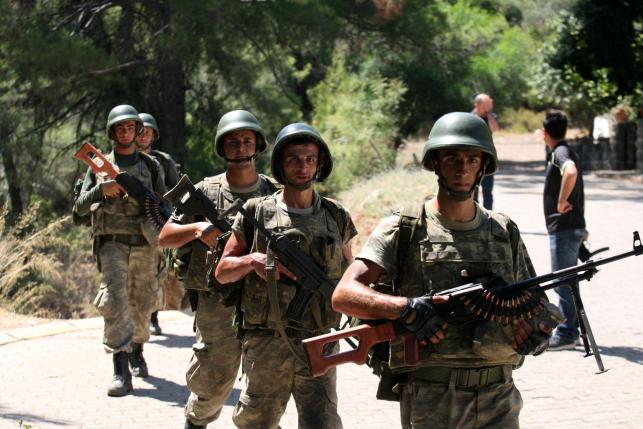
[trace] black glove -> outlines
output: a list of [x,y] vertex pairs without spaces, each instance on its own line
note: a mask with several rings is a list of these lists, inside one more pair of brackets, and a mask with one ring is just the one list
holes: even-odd
[[[432,304],[432,297],[428,295],[414,298],[408,298],[406,307],[402,312],[398,319],[404,324],[406,328],[415,333],[418,340],[428,340],[436,334],[441,328],[445,322],[436,312]],[[416,316],[411,323],[405,322],[414,311]]]
[[536,330],[522,343],[518,346],[517,351],[520,355],[532,355],[536,356],[544,352],[548,348],[550,335],[548,335],[542,331]]

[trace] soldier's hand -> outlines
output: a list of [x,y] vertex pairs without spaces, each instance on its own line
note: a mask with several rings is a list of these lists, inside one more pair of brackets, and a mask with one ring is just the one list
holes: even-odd
[[548,346],[550,337],[552,332],[552,328],[541,321],[538,326],[538,330],[534,330],[531,324],[522,318],[513,321],[514,331],[514,337],[512,341],[512,346],[520,355],[537,355],[542,353]]
[[125,189],[119,184],[113,180],[108,180],[103,182],[99,185],[102,192],[105,197],[109,198],[113,198],[118,197],[127,193]]
[[[266,265],[267,255],[259,252],[254,252],[249,255],[252,261],[252,265],[254,270],[256,274],[264,280],[267,280]],[[277,260],[275,258],[276,268],[275,279],[279,280],[283,274],[288,277],[295,281],[298,280],[296,276],[282,264]]]
[[436,344],[443,340],[445,336],[445,332],[449,325],[439,316],[433,305],[439,305],[445,303],[449,297],[433,296],[426,295],[419,297],[408,299],[406,307],[400,315],[400,319],[410,331],[414,332],[421,344],[425,344],[429,341]]
[[218,235],[221,235],[221,230],[208,222],[196,222],[195,225],[195,238],[200,240],[207,246],[211,249],[215,247]]

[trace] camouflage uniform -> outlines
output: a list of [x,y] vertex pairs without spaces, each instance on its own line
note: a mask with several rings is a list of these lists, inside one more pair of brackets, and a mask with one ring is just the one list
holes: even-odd
[[[187,386],[191,392],[185,409],[185,415],[194,425],[205,425],[217,419],[226,400],[231,393],[241,360],[241,345],[233,326],[234,306],[225,306],[223,294],[211,288],[206,284],[206,247],[199,242],[190,242],[180,252],[191,251],[189,266],[185,281],[185,288],[198,291],[198,305],[195,318],[196,342],[193,347],[194,353],[186,374]],[[195,185],[222,210],[228,209],[236,199],[247,200],[251,198],[268,195],[276,190],[276,185],[265,176],[260,175],[257,184],[247,189],[231,189],[224,174],[207,178]],[[178,223],[192,223],[199,220],[182,214],[177,211],[171,220]]]
[[[292,393],[297,406],[299,418],[299,428],[342,428],[342,422],[337,412],[336,373],[334,369],[319,378],[311,378],[304,356],[301,339],[327,332],[338,324],[341,315],[332,310],[329,300],[318,294],[314,296],[304,314],[301,327],[289,326],[285,316],[286,310],[296,291],[296,286],[284,277],[277,282],[279,316],[271,313],[268,295],[269,286],[253,272],[244,278],[241,306],[243,314],[243,366],[246,377],[246,383],[234,411],[233,421],[238,428],[276,428]],[[343,247],[357,232],[348,212],[335,202],[324,200],[315,192],[312,209],[300,211],[288,208],[274,196],[246,203],[246,208],[268,229],[282,232],[298,243],[300,249],[313,258],[333,282],[337,282],[348,265],[343,254]],[[267,253],[267,239],[239,215],[232,228],[240,240],[246,243],[249,251]],[[280,323],[285,329],[287,339],[281,338],[278,333]],[[290,342],[298,356],[294,356],[286,341]]]
[[[419,365],[412,368],[404,367],[403,346],[398,340],[391,343],[390,367],[397,374],[408,373],[408,383],[399,385],[401,392],[401,413],[403,428],[519,428],[518,417],[522,404],[522,399],[512,380],[512,370],[518,368],[525,359],[510,346],[514,334],[512,325],[504,326],[495,322],[482,321],[478,323],[448,326],[444,340],[437,344],[430,344],[422,349]],[[424,205],[424,213],[410,241],[399,292],[401,296],[415,297],[457,286],[463,269],[471,273],[487,269],[510,283],[534,276],[534,269],[516,225],[505,215],[486,210],[477,204],[475,220],[465,223],[449,222],[433,211],[430,201]],[[396,277],[399,269],[397,262],[400,215],[396,214],[383,220],[369,238],[364,248],[356,258],[373,261],[385,270],[382,280],[386,282]],[[535,327],[540,318],[536,316],[528,321]]]
[[[156,253],[152,250],[158,243],[158,235],[137,202],[131,198],[104,198],[98,184],[107,179],[101,176],[97,177],[88,169],[80,195],[74,206],[74,210],[80,217],[91,211],[94,251],[102,277],[99,292],[93,302],[104,319],[104,334],[103,343],[107,352],[131,351],[131,343],[144,344],[150,337],[148,327],[149,318],[156,306],[158,287],[156,276]],[[148,188],[160,193],[165,191],[161,176],[157,174],[155,183],[148,163],[152,163],[159,169],[158,163],[150,158],[146,162],[142,157],[147,156],[137,151],[133,155],[124,157],[110,153],[107,157],[122,170],[141,180]],[[126,166],[123,160],[127,160],[134,163]]]

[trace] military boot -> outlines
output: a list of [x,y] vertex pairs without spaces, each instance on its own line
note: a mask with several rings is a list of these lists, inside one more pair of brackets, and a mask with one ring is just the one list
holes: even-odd
[[143,356],[143,344],[137,343],[133,343],[133,348],[131,353],[129,353],[129,362],[131,366],[132,370],[132,374],[136,377],[145,378],[149,376],[149,374],[146,362]]
[[156,311],[152,313],[150,320],[150,327],[149,327],[151,335],[161,335],[162,331],[158,321],[158,311]]
[[108,396],[119,397],[124,396],[133,390],[131,375],[128,364],[128,353],[123,351],[113,354],[114,376],[112,382],[108,388]]
[[199,425],[193,424],[190,420],[186,418],[184,429],[206,429],[206,425]]

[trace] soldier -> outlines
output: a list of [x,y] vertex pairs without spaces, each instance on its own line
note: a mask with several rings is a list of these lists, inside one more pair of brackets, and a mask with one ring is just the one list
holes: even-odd
[[[203,219],[196,219],[176,212],[161,231],[160,242],[163,247],[180,248],[182,252],[191,251],[184,285],[190,294],[197,296],[195,326],[197,343],[193,346],[194,352],[186,376],[190,394],[185,410],[187,428],[204,428],[209,423],[217,419],[225,402],[232,390],[241,360],[241,345],[233,326],[233,316],[237,297],[223,289],[207,282],[206,247],[214,248],[222,232]],[[238,198],[244,200],[273,193],[278,187],[270,178],[256,173],[255,158],[267,148],[264,132],[254,115],[244,110],[227,112],[219,121],[215,141],[216,153],[226,160],[226,172],[213,177],[208,177],[196,185],[214,202],[221,211],[225,210]],[[199,245],[198,240],[206,245]]]
[[[128,352],[131,360],[133,375],[141,377],[148,377],[148,369],[143,354],[143,345],[149,338],[148,321],[157,301],[156,254],[153,249],[157,244],[158,237],[143,210],[133,198],[128,198],[124,189],[116,182],[100,175],[96,176],[88,169],[79,197],[74,205],[73,211],[80,216],[90,213],[94,243],[94,252],[102,277],[99,291],[94,302],[104,319],[104,335],[103,342],[106,352],[113,353],[114,377],[108,389],[108,396],[123,396],[132,390],[131,374],[128,365]],[[139,179],[148,188],[159,193],[165,192],[159,165],[154,159],[136,150],[135,137],[144,127],[136,109],[128,105],[118,105],[110,111],[107,122],[107,135],[113,142],[113,150],[107,157],[120,169]]]
[[[159,139],[160,135],[159,128],[155,119],[151,114],[145,113],[138,113],[144,125],[143,131],[136,137],[136,144],[139,150],[151,156],[160,164],[165,186],[168,190],[174,187],[178,181],[178,172],[176,164],[169,154],[151,148],[153,143]],[[162,267],[159,271],[158,279],[165,279],[160,281],[159,293],[159,309],[163,308],[164,296],[165,289],[170,282],[167,267]],[[162,331],[158,321],[158,309],[152,313],[150,320],[150,332],[154,335],[161,335]],[[163,252],[159,249],[160,255],[160,261],[164,260]]]
[[[534,270],[516,225],[505,215],[487,210],[474,201],[472,195],[484,175],[496,173],[497,159],[490,131],[484,121],[472,114],[457,112],[445,115],[434,124],[423,152],[423,167],[437,174],[439,187],[437,196],[413,210],[405,210],[382,220],[337,286],[333,295],[333,307],[338,311],[364,319],[385,319],[402,321],[423,343],[418,367],[404,367],[403,348],[398,341],[391,342],[390,366],[399,384],[393,389],[401,394],[400,405],[402,424],[405,429],[482,427],[489,428],[519,428],[518,417],[522,404],[521,397],[512,380],[512,371],[523,363],[525,354],[539,354],[546,348],[555,322],[549,315],[557,309],[542,298],[545,310],[529,320],[521,318],[507,325],[485,320],[467,324],[446,325],[434,309],[448,301],[443,297],[429,297],[429,292],[447,289],[476,279],[460,277],[493,274],[510,283],[534,276]],[[371,289],[369,285],[382,282],[392,285],[384,294]]]
[[[257,231],[249,221],[238,215],[233,226],[233,233],[226,246],[216,272],[217,281],[224,284],[243,281],[241,300],[244,360],[243,366],[246,377],[246,384],[234,411],[233,421],[238,428],[276,428],[292,393],[296,403],[299,417],[299,428],[342,428],[342,422],[337,412],[336,373],[334,369],[318,379],[310,377],[308,366],[303,357],[302,339],[327,332],[338,325],[341,315],[332,311],[329,300],[316,293],[311,301],[299,326],[286,321],[285,312],[297,289],[292,273],[279,263],[271,276],[266,274],[266,262],[271,259],[266,238]],[[268,197],[247,202],[245,208],[268,229],[282,232],[288,236],[323,269],[331,281],[337,281],[352,258],[349,241],[357,233],[348,212],[336,202],[320,196],[312,185],[327,178],[332,169],[332,159],[329,149],[320,134],[308,124],[296,123],[285,127],[278,134],[272,156],[271,166],[273,175],[284,187],[284,191]]]

